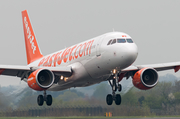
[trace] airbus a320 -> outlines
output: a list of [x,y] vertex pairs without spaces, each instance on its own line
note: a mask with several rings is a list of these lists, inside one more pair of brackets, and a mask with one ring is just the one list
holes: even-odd
[[26,50],[27,58],[27,66],[9,65],[0,65],[0,74],[3,75],[20,77],[23,81],[27,82],[28,86],[34,90],[39,91],[44,91],[43,95],[39,95],[37,98],[37,102],[39,106],[42,106],[45,101],[48,106],[52,105],[52,96],[46,94],[46,90],[55,91],[59,91],[67,89],[74,87],[83,87],[92,85],[104,81],[108,81],[112,89],[112,94],[108,94],[106,98],[107,105],[112,105],[113,100],[117,106],[121,104],[121,94],[116,94],[116,90],[120,92],[122,90],[121,81],[124,77],[127,78],[132,77],[132,81],[135,87],[142,90],[147,90],[153,88],[158,82],[158,71],[173,69],[177,72],[180,68],[180,62],[176,62],[160,64],[143,65],[133,66],[132,64],[136,59],[138,55],[138,50],[137,46],[133,40],[128,34],[120,32],[112,32],[101,35],[91,39],[69,47],[48,55],[44,56],[41,52],[36,40],[26,9],[22,13],[22,18],[24,33]]

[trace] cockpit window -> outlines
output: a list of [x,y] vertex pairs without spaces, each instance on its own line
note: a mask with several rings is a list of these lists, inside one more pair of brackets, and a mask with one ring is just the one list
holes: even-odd
[[112,44],[116,43],[116,39],[113,39],[112,43],[110,44]]
[[[112,39],[106,44],[108,45],[118,43],[124,43],[128,42],[129,43],[133,43],[132,39],[130,38],[124,39],[126,38],[120,38],[118,39]],[[117,40],[117,41],[116,42],[116,40]]]
[[111,45],[110,44],[112,40],[110,40],[107,45]]
[[128,43],[133,43],[132,39],[126,39]]
[[117,42],[120,43],[125,43],[127,41],[124,39],[117,39]]

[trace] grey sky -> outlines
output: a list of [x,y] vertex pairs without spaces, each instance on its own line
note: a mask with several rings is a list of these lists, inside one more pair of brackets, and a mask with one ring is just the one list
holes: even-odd
[[[119,0],[93,0],[89,1],[81,0],[75,0],[71,1],[65,0],[15,0],[17,1],[9,0],[0,0],[0,36],[1,40],[0,47],[0,52],[1,56],[0,60],[0,64],[22,65],[26,65],[26,58],[22,22],[21,11],[27,9],[37,39],[42,52],[45,55],[83,41],[111,31],[121,31],[130,35],[138,46],[139,51],[139,55],[135,64],[150,64],[180,61],[179,47],[180,43],[180,13],[179,15],[180,7],[180,0],[148,0],[125,1]],[[10,81],[14,83],[19,81],[15,78],[0,76],[0,85],[8,85]],[[180,77],[180,71],[175,75]]]

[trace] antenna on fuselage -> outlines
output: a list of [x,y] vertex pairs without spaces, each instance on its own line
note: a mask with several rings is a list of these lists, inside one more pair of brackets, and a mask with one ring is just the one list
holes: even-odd
[[113,27],[113,32],[115,32],[115,31]]

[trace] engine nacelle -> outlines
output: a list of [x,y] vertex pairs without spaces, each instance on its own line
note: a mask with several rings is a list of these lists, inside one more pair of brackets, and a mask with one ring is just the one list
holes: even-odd
[[27,82],[30,88],[34,89],[35,90],[40,91],[45,90],[52,86],[54,82],[54,75],[50,70],[46,69],[39,69],[35,71],[30,74],[27,80]]
[[139,89],[143,90],[147,90],[152,88],[157,84],[158,80],[158,74],[156,70],[151,68],[144,68],[140,70],[135,73],[133,77],[133,80],[132,80],[135,87],[137,87]]

